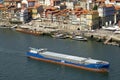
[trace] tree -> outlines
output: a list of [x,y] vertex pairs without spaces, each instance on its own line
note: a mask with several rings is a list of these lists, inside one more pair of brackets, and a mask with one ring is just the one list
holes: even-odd
[[93,9],[93,10],[97,10],[98,8],[98,6],[96,4]]

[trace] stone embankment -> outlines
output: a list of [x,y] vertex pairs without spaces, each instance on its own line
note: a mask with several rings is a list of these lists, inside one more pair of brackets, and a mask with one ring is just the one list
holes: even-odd
[[120,34],[115,34],[114,31],[110,31],[101,29],[93,31],[89,31],[83,34],[87,37],[90,37],[96,39],[97,41],[101,41],[105,44],[109,44],[113,45],[120,46]]
[[1,19],[0,17],[0,29],[1,27],[4,28],[9,28],[13,26],[15,24],[11,24],[8,19]]

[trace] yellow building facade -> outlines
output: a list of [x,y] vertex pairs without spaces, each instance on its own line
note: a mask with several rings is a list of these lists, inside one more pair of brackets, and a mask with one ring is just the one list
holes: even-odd
[[81,14],[80,19],[81,29],[86,29],[90,30],[95,29],[99,27],[99,16],[97,11],[89,11],[86,13]]

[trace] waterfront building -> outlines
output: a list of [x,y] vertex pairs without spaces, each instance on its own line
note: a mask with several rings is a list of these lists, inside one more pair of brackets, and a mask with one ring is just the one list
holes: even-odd
[[12,22],[14,21],[17,22],[15,21],[22,22],[26,22],[28,19],[30,17],[28,12],[32,13],[31,12],[31,10],[35,5],[36,0],[13,0],[15,1],[11,0],[4,0],[4,3],[3,4],[5,9],[5,13],[9,13],[6,15],[9,19],[11,23],[12,20]]
[[115,4],[115,0],[105,0],[105,4],[113,4],[114,5]]
[[99,28],[99,16],[97,11],[87,11],[87,10],[83,12],[84,13],[80,15],[80,23],[81,29],[84,29],[82,30],[86,29],[90,30],[94,29]]
[[4,7],[4,5],[0,3],[0,12]]
[[80,0],[80,7],[83,7],[81,8],[86,9],[86,0]]
[[11,0],[4,0],[4,3],[3,3],[5,7],[9,7],[7,8],[13,7],[17,7],[17,4],[18,6],[20,2],[21,4],[21,0],[13,0],[15,1]]
[[104,5],[103,5],[99,7],[98,8],[99,16],[100,16],[102,21],[102,25],[100,26],[106,25],[106,26],[110,25],[114,23],[114,17],[116,10],[115,12],[115,8],[114,5],[108,4]]
[[56,6],[60,4],[62,2],[59,0],[39,0],[39,2],[48,6],[50,5],[51,6]]
[[22,22],[26,22],[28,19],[28,12],[27,8],[22,8],[20,12],[20,21]]
[[67,7],[65,3],[61,3],[60,6],[60,10],[63,10],[67,8]]
[[[119,4],[119,0],[79,0],[81,1],[73,0],[75,1],[71,0],[67,1],[61,0],[63,1],[57,0],[13,0],[4,0],[4,7],[9,16],[9,19],[15,18],[20,21],[23,22],[27,22],[27,20],[35,19],[40,18],[42,21],[43,17],[45,21],[49,21],[53,23],[54,21],[55,23],[58,22],[64,24],[63,26],[67,26],[65,25],[68,24],[76,26],[74,29],[78,29],[79,28],[80,30],[85,29],[89,29],[89,30],[93,29],[100,28],[100,26],[106,25],[110,25],[117,22],[120,18],[119,12],[120,14]],[[96,11],[93,10],[98,10],[98,12]],[[118,4],[117,5],[117,6],[114,5]],[[98,14],[99,12],[99,16]]]
[[120,6],[116,5],[114,6],[116,11],[114,15],[114,23],[118,23],[118,22],[120,19]]

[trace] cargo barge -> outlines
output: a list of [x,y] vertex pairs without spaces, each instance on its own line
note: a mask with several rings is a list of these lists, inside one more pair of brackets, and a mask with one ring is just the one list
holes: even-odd
[[33,58],[31,59],[39,60],[47,62],[55,63],[64,65],[76,68],[78,68],[91,71],[100,72],[108,72],[109,66],[110,65],[109,62],[100,60],[96,60],[94,59],[81,57],[75,56],[64,54],[62,54],[54,52],[47,51],[47,49],[42,49],[30,48],[30,49],[26,54],[28,58]]

